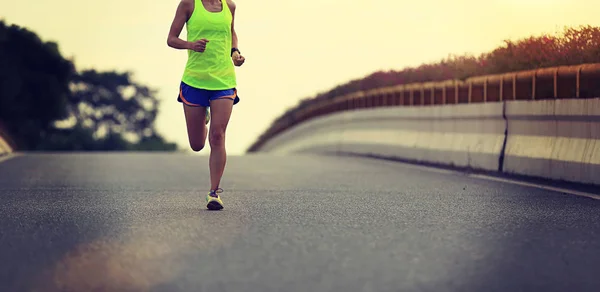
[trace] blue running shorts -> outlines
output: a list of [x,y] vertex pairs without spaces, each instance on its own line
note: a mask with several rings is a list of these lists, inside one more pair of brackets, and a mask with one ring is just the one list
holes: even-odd
[[233,100],[236,105],[239,101],[239,97],[238,97],[236,88],[225,90],[209,90],[192,87],[188,85],[183,82],[181,82],[179,95],[177,99],[178,102],[183,103],[189,106],[202,107],[210,107],[210,101],[218,99],[229,99]]

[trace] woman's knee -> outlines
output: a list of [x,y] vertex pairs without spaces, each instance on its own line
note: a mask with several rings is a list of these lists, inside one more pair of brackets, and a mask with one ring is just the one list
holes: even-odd
[[202,142],[191,142],[190,145],[191,149],[195,152],[199,152],[200,151],[205,147],[205,144]]
[[211,145],[211,147],[217,147],[222,146],[224,145],[225,135],[225,130],[223,129],[211,129],[210,133],[209,134],[209,141]]

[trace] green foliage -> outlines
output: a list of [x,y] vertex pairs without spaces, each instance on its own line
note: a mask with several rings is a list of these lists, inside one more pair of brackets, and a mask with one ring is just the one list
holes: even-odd
[[130,73],[104,72],[97,72],[93,70],[89,70],[77,75],[72,82],[72,93],[68,108],[70,115],[76,120],[78,124],[88,128],[94,129],[94,135],[99,136],[119,134],[124,135],[134,135],[138,138],[155,136],[154,123],[158,113],[158,101],[154,96],[155,92],[147,87],[133,82],[130,77]]
[[[177,149],[175,144],[166,142],[155,130],[154,123],[158,113],[158,102],[155,90],[133,81],[130,73],[102,72],[91,70],[76,72],[73,64],[61,56],[56,43],[42,42],[36,34],[18,26],[7,26],[0,20],[0,92],[0,118],[20,150],[85,151],[137,150],[142,151],[172,151]],[[56,127],[65,122],[68,126]]]

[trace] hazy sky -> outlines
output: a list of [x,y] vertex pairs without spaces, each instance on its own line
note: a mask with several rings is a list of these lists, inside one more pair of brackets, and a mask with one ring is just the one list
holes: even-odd
[[[237,68],[240,102],[235,108],[227,134],[228,154],[241,154],[270,124],[274,119],[300,100],[355,78],[359,78],[378,70],[400,69],[438,60],[450,54],[482,53],[501,45],[503,40],[561,31],[564,26],[600,25],[600,4],[593,0],[422,0],[418,1],[384,0],[367,1],[345,0],[265,0],[259,1],[237,0],[236,25],[241,50],[246,59],[244,66]],[[17,1],[0,1],[0,17],[10,24],[17,24],[33,30],[44,40],[58,42],[63,56],[74,58],[77,69],[124,70],[133,71],[135,80],[158,89],[161,102],[157,128],[167,139],[187,148],[187,137],[181,105],[175,100],[187,53],[169,48],[166,44],[166,37],[179,0],[146,1],[138,0],[39,0]]]

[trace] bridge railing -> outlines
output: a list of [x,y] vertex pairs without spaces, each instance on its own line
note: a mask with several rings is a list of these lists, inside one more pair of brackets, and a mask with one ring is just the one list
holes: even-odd
[[356,110],[379,107],[388,107],[405,106],[409,107],[439,105],[481,103],[526,100],[572,99],[600,97],[600,63],[563,66],[541,69],[472,77],[464,80],[450,80],[438,82],[430,82],[406,84],[356,92],[328,99],[314,99],[277,119],[275,123],[249,148],[248,152],[255,152],[266,142],[282,132],[310,119],[336,112]]

